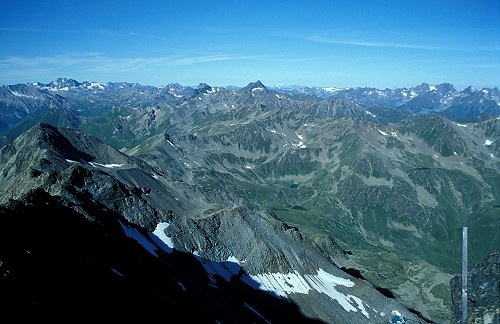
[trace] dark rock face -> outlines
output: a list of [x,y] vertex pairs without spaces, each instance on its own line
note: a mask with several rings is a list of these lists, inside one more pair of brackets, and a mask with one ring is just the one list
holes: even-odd
[[301,314],[296,305],[253,289],[248,286],[214,281],[211,286],[205,271],[194,257],[178,252],[171,254],[164,253],[157,247],[157,256],[153,256],[134,240],[124,235],[120,223],[144,233],[142,229],[111,212],[101,212],[99,206],[89,207],[97,217],[97,221],[90,221],[64,205],[60,199],[52,197],[40,189],[32,192],[21,201],[14,201],[0,208],[0,297],[3,317],[22,322],[26,320],[66,320],[74,316],[80,319],[92,320],[98,317],[107,320],[155,320],[160,316],[175,317],[187,322],[200,323],[264,323],[263,317],[274,323],[321,323],[321,321],[308,318]]
[[[494,324],[500,322],[500,249],[489,255],[482,261],[474,266],[468,273],[467,286],[467,318],[466,323],[490,323]],[[462,281],[461,276],[454,276],[450,282],[452,297],[452,316],[451,323],[462,323]]]

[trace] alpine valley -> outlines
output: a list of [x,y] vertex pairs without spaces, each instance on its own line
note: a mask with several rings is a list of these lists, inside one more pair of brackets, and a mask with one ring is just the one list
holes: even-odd
[[470,265],[469,323],[499,323],[500,219],[500,90],[493,88],[456,90],[451,84],[422,85],[402,89],[285,87],[269,87],[256,80],[245,87],[212,87],[204,83],[191,87],[174,83],[159,87],[120,82],[105,84],[61,78],[47,84],[35,83],[0,86],[0,295],[2,315],[22,319],[66,319],[78,312],[80,318],[145,319],[163,316],[199,322],[246,323],[389,323],[395,309],[410,323],[460,323],[460,306],[463,227],[468,227],[468,260]]

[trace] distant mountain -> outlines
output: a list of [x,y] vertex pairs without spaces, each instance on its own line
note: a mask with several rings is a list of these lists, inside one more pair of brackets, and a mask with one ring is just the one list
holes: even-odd
[[447,83],[432,85],[423,82],[422,84],[411,88],[380,89],[372,88],[328,88],[308,87],[276,88],[276,90],[290,94],[306,94],[324,98],[336,98],[350,100],[363,105],[388,107],[400,110],[407,110],[415,114],[441,113],[456,122],[468,122],[483,121],[500,116],[500,90],[496,87],[490,89],[486,88],[479,90],[470,87],[458,92],[451,84]]
[[[426,83],[410,88],[383,89],[367,88],[350,88],[286,87],[266,87],[259,81],[249,84],[242,89],[236,87],[218,88],[202,83],[196,87],[186,87],[175,83],[160,87],[121,82],[104,84],[86,81],[82,82],[66,78],[60,78],[47,84],[35,83],[0,86],[0,132],[4,134],[0,140],[0,144],[4,144],[38,122],[48,122],[71,127],[80,127],[81,119],[104,114],[117,107],[142,108],[155,106],[174,105],[199,95],[222,90],[229,92],[241,90],[247,91],[272,90],[281,95],[296,96],[294,100],[316,101],[335,99],[347,100],[363,106],[368,110],[385,109],[393,114],[405,113],[418,114],[441,114],[454,121],[462,123],[481,121],[500,117],[500,92],[497,88],[476,90],[470,87],[458,92],[452,85],[447,83],[432,85]],[[53,121],[49,119],[53,109],[67,109],[67,120]]]
[[67,102],[65,98],[57,94],[42,90],[35,86],[23,84],[17,84],[19,85],[5,86],[0,87],[0,131],[5,132],[15,127],[20,123],[26,120],[35,118],[39,115],[43,115],[45,112],[56,109],[63,110],[67,106]]
[[[114,218],[123,219],[149,233],[154,232],[158,224],[170,223],[165,232],[177,250],[206,261],[219,262],[211,268],[235,269],[259,282],[266,280],[284,291],[304,316],[328,322],[366,321],[361,302],[371,317],[386,322],[391,310],[381,304],[400,307],[407,318],[438,323],[449,323],[452,311],[450,280],[460,272],[461,227],[469,226],[471,262],[478,262],[499,246],[500,166],[500,117],[486,118],[489,105],[475,111],[469,122],[458,121],[448,116],[453,103],[487,103],[486,98],[496,98],[494,89],[482,91],[470,89],[458,93],[450,84],[435,86],[424,84],[406,91],[354,89],[350,95],[360,94],[358,100],[329,96],[342,90],[307,89],[291,91],[269,87],[257,81],[240,88],[215,87],[202,83],[195,87],[184,87],[178,84],[154,87],[123,83],[93,84],[62,79],[49,85],[31,84],[25,88],[45,94],[43,101],[61,97],[61,105],[19,118],[8,130],[1,133],[5,144],[0,152],[0,180],[2,204],[7,208],[30,205],[29,198],[35,188],[92,222],[98,221],[97,211],[109,211]],[[307,280],[321,280],[320,268],[335,277],[347,278],[356,284],[351,289],[338,283],[322,283],[349,299],[347,304],[333,296],[331,291],[320,291]],[[295,279],[312,287],[307,295],[290,293],[302,286]],[[290,274],[284,286],[274,281],[284,274]],[[370,90],[370,101],[387,94],[384,102],[370,103],[367,96]],[[260,314],[265,310],[250,304]],[[354,309],[346,311],[349,303]]]

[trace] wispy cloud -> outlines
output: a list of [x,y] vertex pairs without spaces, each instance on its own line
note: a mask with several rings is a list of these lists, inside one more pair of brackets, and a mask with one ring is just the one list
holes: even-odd
[[121,73],[135,71],[141,71],[154,70],[159,68],[171,66],[171,67],[234,60],[250,60],[259,59],[259,56],[233,55],[182,56],[137,57],[117,58],[108,56],[102,53],[93,52],[91,53],[73,53],[65,55],[46,56],[26,57],[12,56],[0,58],[0,74],[4,77],[16,77],[49,74],[65,74],[69,71],[79,72],[114,73]]
[[361,37],[346,37],[344,38],[321,34],[289,34],[286,36],[296,38],[316,43],[355,46],[377,48],[402,49],[410,49],[432,51],[457,51],[470,52],[475,51],[492,52],[496,52],[500,51],[500,46],[499,46],[493,42],[490,44],[473,44],[473,42],[468,42],[464,40],[455,40],[455,43],[449,44],[438,45],[434,45],[419,43],[411,43],[387,41],[383,41],[364,39]]
[[84,64],[92,64],[99,63],[104,56],[99,53],[85,53],[81,54],[72,54],[64,55],[46,56],[30,57],[8,56],[0,59],[0,69],[31,68],[37,67],[54,68],[66,68],[72,66]]
[[309,41],[319,43],[333,44],[344,45],[359,46],[368,47],[391,48],[410,49],[433,50],[450,50],[450,48],[437,46],[417,44],[405,43],[390,42],[380,41],[375,41],[356,39],[349,39],[337,38],[328,36],[320,35],[295,35],[295,37],[303,39]]

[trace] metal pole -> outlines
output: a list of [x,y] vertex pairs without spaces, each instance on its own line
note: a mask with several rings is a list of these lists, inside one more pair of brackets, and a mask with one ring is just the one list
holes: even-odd
[[467,251],[467,227],[463,227],[463,241],[462,264],[462,323],[464,324],[466,323],[467,315],[467,277],[468,271],[467,258],[468,260]]

